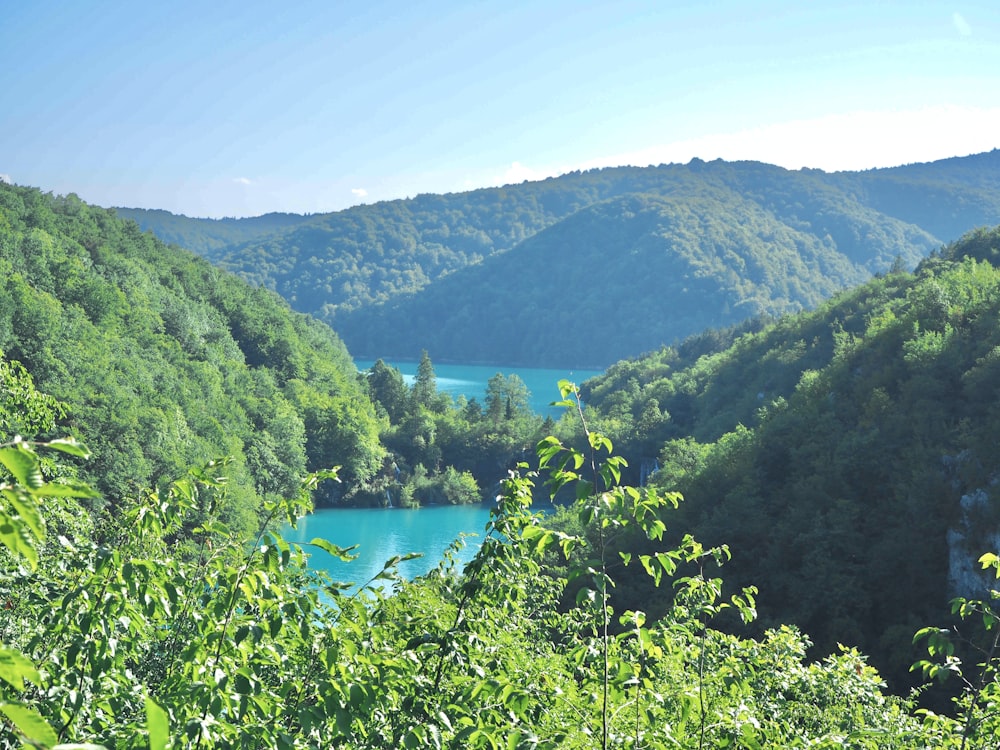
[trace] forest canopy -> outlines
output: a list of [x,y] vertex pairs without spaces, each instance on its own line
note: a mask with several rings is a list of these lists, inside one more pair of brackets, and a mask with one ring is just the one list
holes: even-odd
[[[996,454],[1000,421],[1000,271],[994,264],[1000,244],[1000,228],[972,232],[923,261],[914,272],[896,271],[840,294],[813,311],[762,323],[751,330],[708,332],[684,344],[614,365],[606,374],[584,384],[582,392],[591,426],[609,435],[629,461],[634,482],[643,463],[656,465],[651,484],[681,491],[688,500],[679,511],[682,527],[708,544],[728,543],[733,553],[732,584],[759,584],[760,624],[795,622],[814,638],[823,652],[847,642],[868,654],[899,690],[915,655],[909,637],[921,623],[946,619],[951,596],[982,596],[988,582],[975,574],[977,556],[993,547],[998,524],[994,480],[1000,470]],[[638,589],[625,600],[649,602],[648,593]]]
[[339,466],[346,482],[366,481],[379,469],[384,451],[378,439],[380,423],[341,341],[326,325],[291,310],[275,293],[252,286],[189,252],[169,247],[112,212],[87,205],[74,196],[59,197],[0,183],[0,352],[25,366],[39,388],[70,407],[54,431],[67,430],[87,443],[94,457],[82,470],[107,503],[180,476],[190,467],[228,456],[232,522],[251,528],[262,500],[295,491],[304,472]]

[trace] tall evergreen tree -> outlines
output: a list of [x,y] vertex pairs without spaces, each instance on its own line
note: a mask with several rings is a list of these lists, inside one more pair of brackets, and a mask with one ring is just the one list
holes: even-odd
[[437,395],[436,377],[431,360],[427,351],[423,349],[412,389],[412,399],[415,404],[431,409],[437,400]]

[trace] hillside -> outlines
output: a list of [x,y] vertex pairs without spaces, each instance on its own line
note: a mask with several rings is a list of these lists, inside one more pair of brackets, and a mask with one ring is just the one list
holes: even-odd
[[[357,357],[415,359],[425,347],[435,359],[562,367],[599,366],[684,339],[708,326],[725,326],[753,316],[808,309],[830,293],[900,264],[911,269],[922,257],[971,228],[1000,222],[1000,151],[892,169],[828,174],[817,170],[791,171],[761,163],[722,161],[596,170],[536,182],[448,195],[425,195],[313,216],[294,227],[265,226],[253,238],[206,248],[204,221],[148,214],[142,224],[186,246],[200,245],[210,260],[284,296],[295,309],[315,314],[332,325]],[[235,221],[250,230],[252,220]]]
[[[419,292],[338,316],[338,324],[359,352],[390,351],[409,359],[419,354],[418,345],[434,352],[439,360],[500,362],[557,367],[584,365],[598,367],[712,327],[723,327],[758,315],[777,315],[812,307],[839,289],[860,283],[870,276],[865,264],[846,257],[808,231],[791,227],[769,211],[731,191],[721,189],[698,198],[634,194],[590,206],[502,254],[452,274]],[[887,219],[879,229],[880,240],[911,264],[934,244],[929,236]],[[863,230],[875,235],[874,218]]]
[[380,423],[342,343],[327,326],[292,311],[275,293],[254,287],[189,252],[169,247],[111,211],[88,206],[74,196],[54,197],[33,189],[0,184],[0,351],[4,358],[22,363],[39,389],[66,404],[65,417],[54,429],[58,434],[69,431],[88,444],[95,457],[82,469],[110,507],[144,487],[159,485],[211,460],[231,455],[227,511],[237,528],[252,526],[263,500],[295,491],[304,471],[341,465],[347,483],[366,480],[378,468],[383,450],[377,439]]
[[709,544],[729,543],[736,569],[732,584],[759,584],[761,625],[792,621],[814,636],[821,651],[841,642],[862,648],[899,687],[916,655],[909,640],[921,622],[946,622],[950,596],[982,594],[984,583],[973,574],[975,558],[994,549],[999,526],[994,484],[1000,468],[995,449],[1000,433],[1000,357],[1000,230],[979,230],[923,262],[915,273],[894,272],[839,295],[811,312],[785,318],[729,341],[720,333],[717,348],[692,359],[681,346],[618,364],[582,389],[593,428],[607,432],[632,463],[634,481],[641,463],[658,459],[657,485],[682,491],[687,499],[674,523]]
[[286,213],[272,213],[245,219],[226,218],[220,219],[194,218],[176,215],[161,209],[141,209],[117,207],[114,211],[121,217],[135,221],[143,231],[152,231],[165,243],[179,245],[200,255],[209,256],[225,247],[272,234],[279,234],[293,229],[310,221],[313,217]]

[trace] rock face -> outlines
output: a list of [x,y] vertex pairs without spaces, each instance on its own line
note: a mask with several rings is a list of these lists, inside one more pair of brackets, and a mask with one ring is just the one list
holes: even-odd
[[[997,581],[979,568],[978,560],[981,554],[1000,550],[1000,530],[984,528],[982,520],[990,514],[991,497],[989,489],[979,488],[962,495],[960,516],[957,525],[946,532],[949,556],[948,581],[950,595],[968,598],[988,598],[990,590],[997,585]],[[994,490],[1000,482],[999,476],[990,483]]]

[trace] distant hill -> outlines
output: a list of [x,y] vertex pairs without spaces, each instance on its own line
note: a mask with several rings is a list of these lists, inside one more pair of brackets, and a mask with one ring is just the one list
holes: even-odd
[[178,245],[201,255],[207,256],[226,247],[270,234],[288,231],[311,220],[311,216],[283,213],[271,213],[256,217],[241,219],[231,218],[215,219],[187,217],[159,209],[118,208],[113,209],[123,218],[134,220],[143,231],[150,230],[165,243]]
[[[282,215],[216,225],[157,213],[143,216],[143,226],[202,253],[212,261],[284,296],[297,309],[314,314],[333,325],[355,356],[415,359],[426,348],[435,360],[557,366],[599,366],[685,338],[709,326],[725,326],[753,316],[807,309],[829,294],[897,265],[912,268],[922,257],[971,228],[1000,222],[1000,150],[978,155],[866,172],[791,171],[757,162],[692,161],[687,165],[604,169],[496,188],[365,205],[332,214],[293,218]],[[227,243],[224,234],[238,229],[248,235]]]

